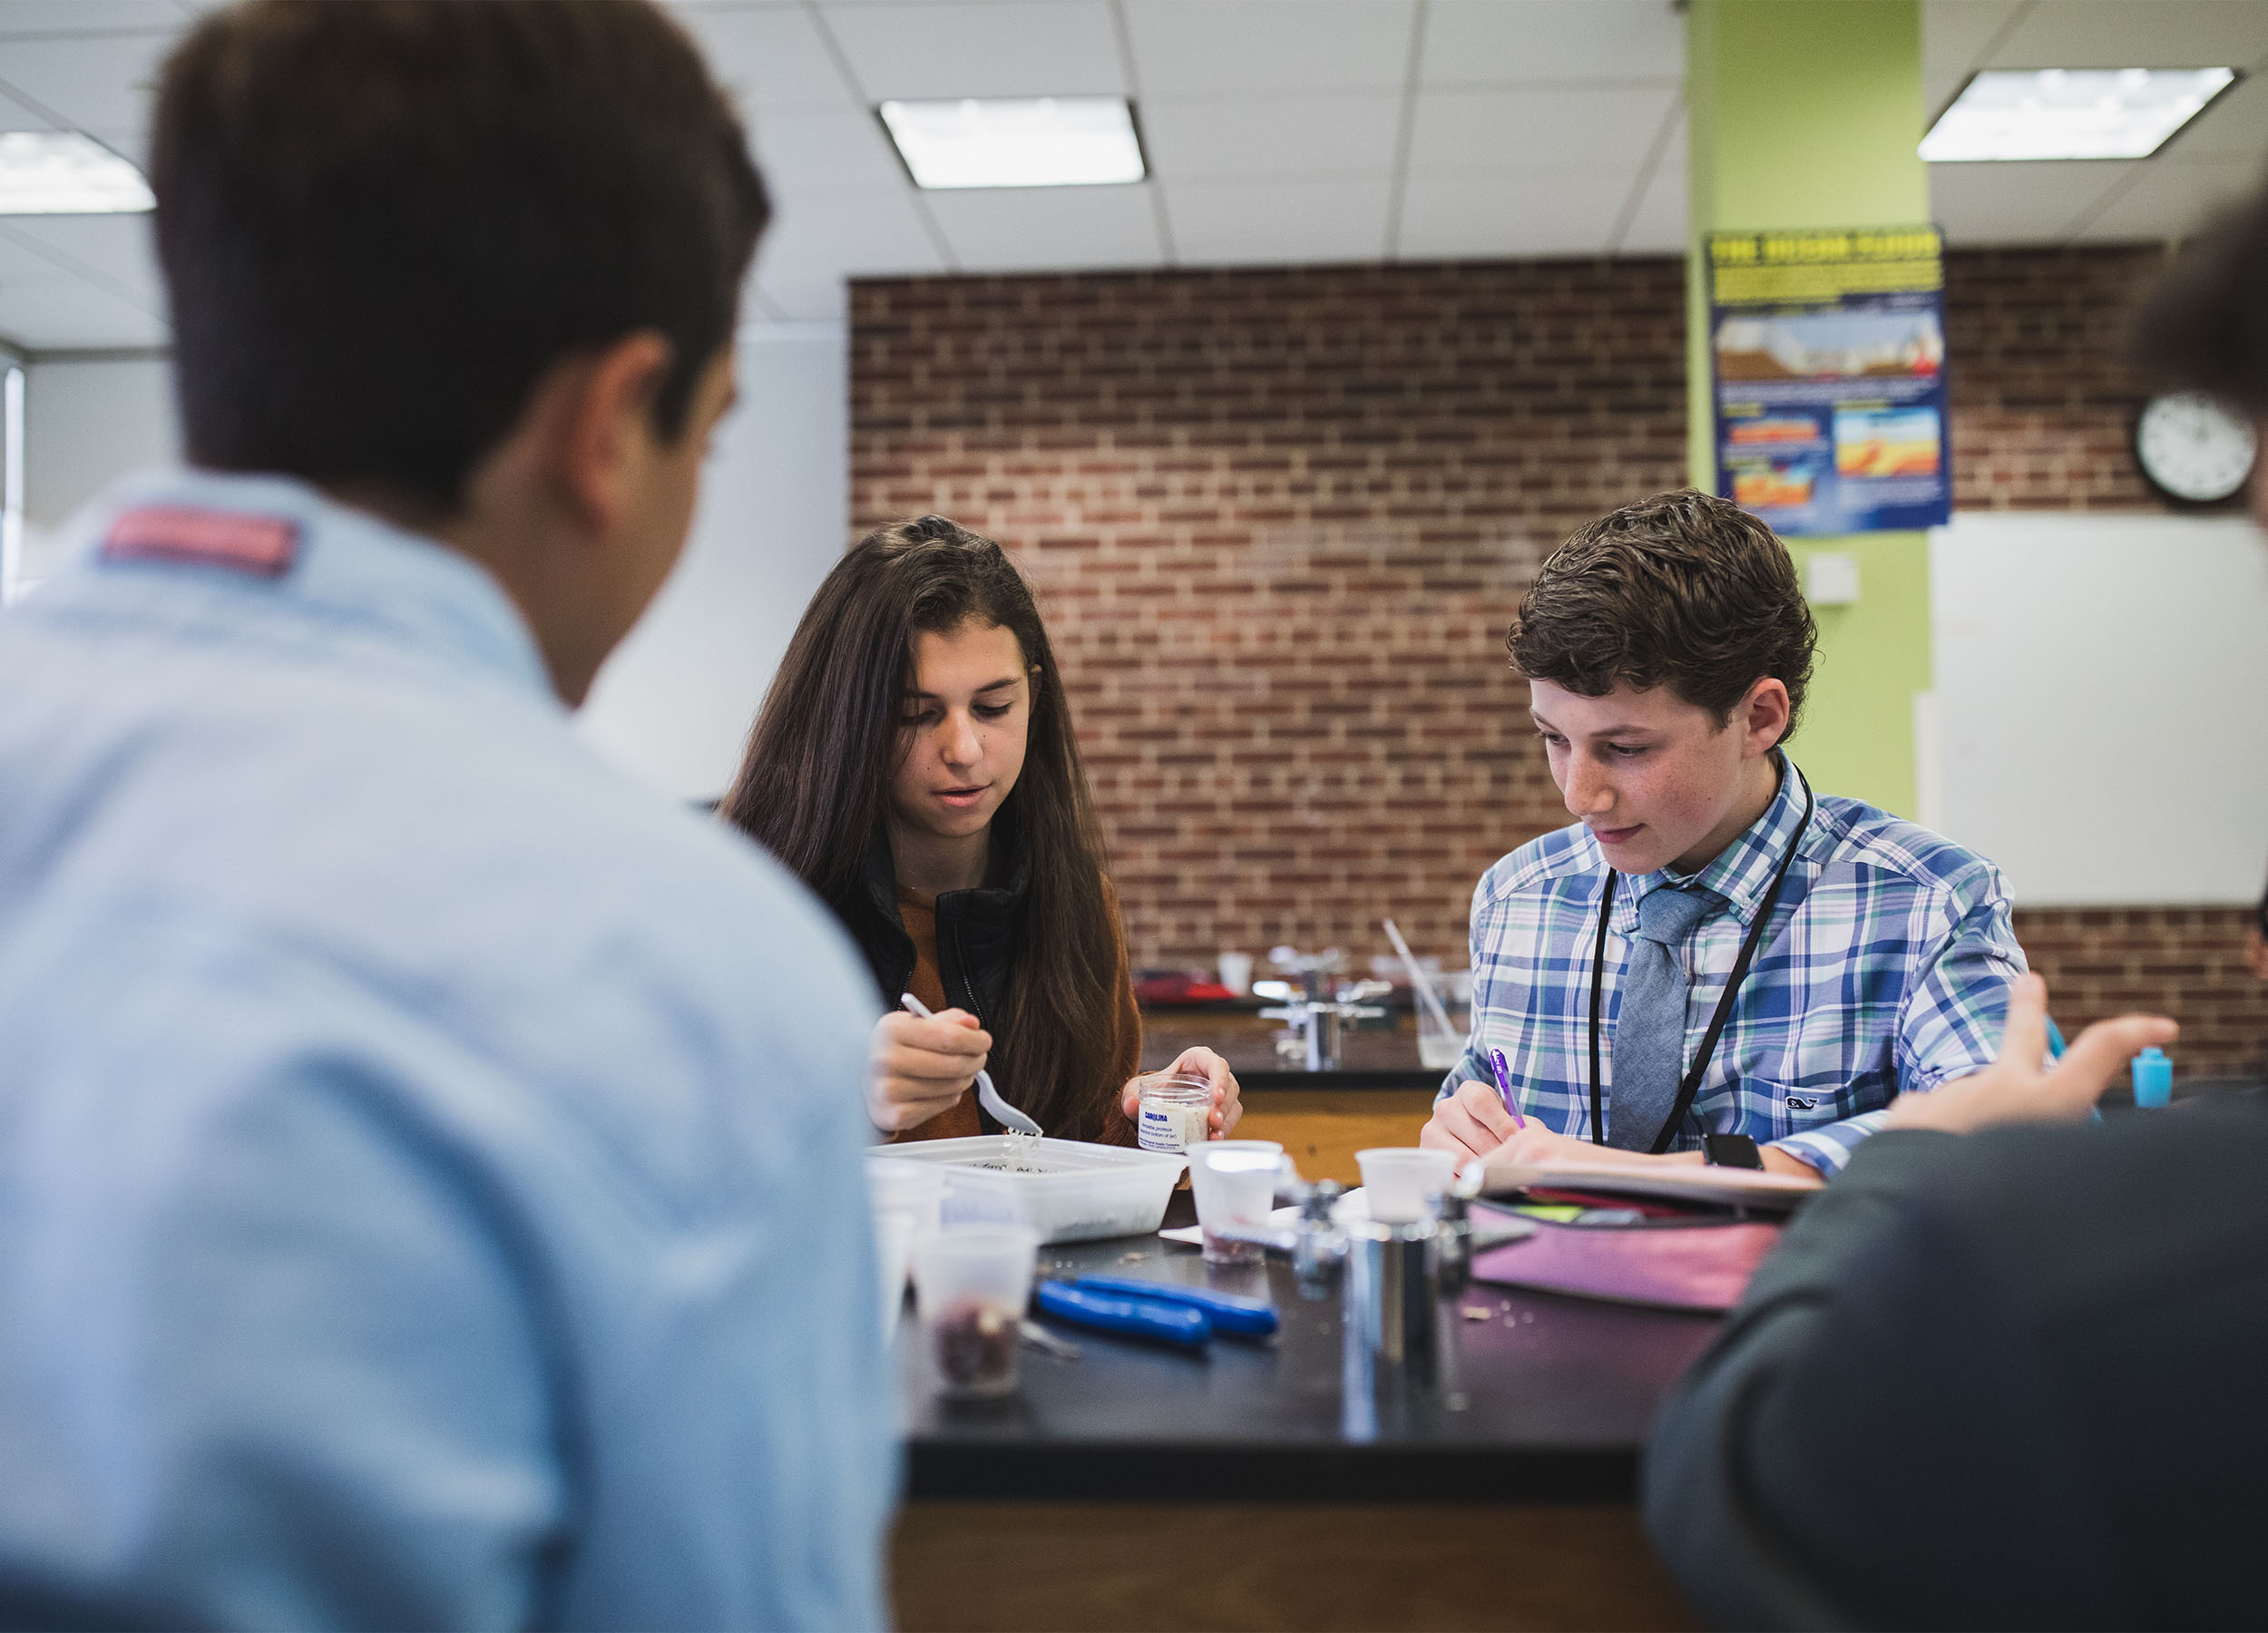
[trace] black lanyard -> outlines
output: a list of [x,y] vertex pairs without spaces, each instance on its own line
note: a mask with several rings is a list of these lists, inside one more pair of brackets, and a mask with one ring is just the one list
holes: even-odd
[[[1807,782],[1805,809],[1748,933],[1693,1064],[1682,1081],[1674,1107],[1649,1148],[1656,1155],[1666,1151],[1676,1129],[1686,1116],[1779,898],[1791,865],[1813,810],[1814,800]],[[1606,1145],[1601,1096],[1599,1033],[1606,944],[1618,875],[1610,864],[1606,872],[1594,951],[1589,1015],[1589,1100],[1593,1143]]]

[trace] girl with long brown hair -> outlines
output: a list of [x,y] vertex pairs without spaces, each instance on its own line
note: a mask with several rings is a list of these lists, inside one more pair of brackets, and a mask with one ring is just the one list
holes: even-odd
[[[886,1002],[910,992],[936,1014],[929,1020],[891,1009],[876,1023],[866,1106],[871,1122],[891,1139],[973,1135],[997,1129],[970,1091],[977,1071],[989,1068],[1002,1096],[1055,1137],[1130,1144],[1141,1036],[1125,944],[1064,688],[1028,583],[998,544],[934,514],[875,531],[851,549],[826,579],[805,613],[759,712],[744,764],[722,810],[827,901],[866,955]],[[1173,1064],[1212,1080],[1214,1138],[1224,1136],[1241,1114],[1236,1079],[1217,1053],[1198,1047]]]

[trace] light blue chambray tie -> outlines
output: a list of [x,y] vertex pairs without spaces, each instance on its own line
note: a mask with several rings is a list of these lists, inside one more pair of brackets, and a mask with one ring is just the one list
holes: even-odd
[[1618,1149],[1648,1151],[1674,1109],[1684,1067],[1688,983],[1677,950],[1695,925],[1711,911],[1714,900],[1706,894],[1659,885],[1642,898],[1613,1038],[1611,1097],[1608,1144]]

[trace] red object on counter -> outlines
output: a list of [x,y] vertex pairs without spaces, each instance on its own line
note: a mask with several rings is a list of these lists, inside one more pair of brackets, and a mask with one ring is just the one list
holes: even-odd
[[1230,1001],[1237,995],[1218,983],[1184,973],[1146,976],[1134,982],[1134,989],[1137,1001],[1146,1003],[1173,1003]]

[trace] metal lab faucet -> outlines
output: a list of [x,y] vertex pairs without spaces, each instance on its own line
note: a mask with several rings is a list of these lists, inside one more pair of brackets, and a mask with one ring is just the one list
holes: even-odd
[[1261,1018],[1283,1021],[1301,1035],[1278,1043],[1279,1054],[1294,1060],[1309,1071],[1327,1071],[1338,1069],[1342,1030],[1345,1022],[1383,1017],[1387,1011],[1363,1001],[1392,992],[1391,983],[1366,981],[1334,983],[1343,956],[1337,948],[1305,955],[1286,944],[1273,948],[1270,957],[1273,967],[1295,979],[1256,982],[1252,989],[1257,996],[1282,1001],[1283,1006],[1260,1010]]

